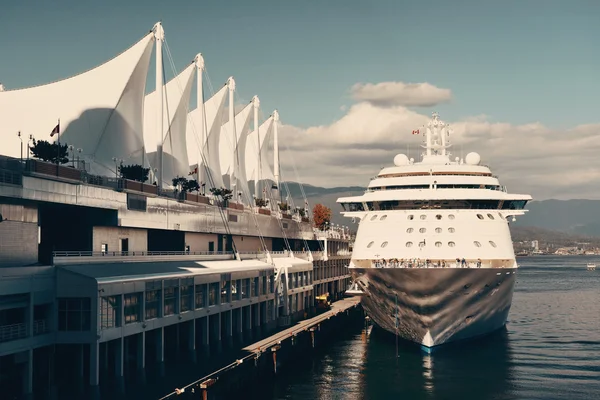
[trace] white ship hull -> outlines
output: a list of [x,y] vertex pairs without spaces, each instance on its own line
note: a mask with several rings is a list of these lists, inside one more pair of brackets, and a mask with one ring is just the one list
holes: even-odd
[[352,273],[366,295],[362,299],[363,307],[376,324],[392,334],[396,334],[396,315],[398,323],[397,333],[399,337],[420,344],[427,350],[446,343],[472,338],[490,333],[505,326],[511,305],[517,268],[351,268]]

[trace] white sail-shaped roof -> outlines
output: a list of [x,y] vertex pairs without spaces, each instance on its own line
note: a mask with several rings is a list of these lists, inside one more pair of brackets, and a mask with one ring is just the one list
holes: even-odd
[[[247,177],[252,180],[255,180],[257,175],[257,170],[259,166],[259,157],[261,166],[259,180],[266,180],[264,179],[274,180],[274,176],[269,161],[270,157],[269,152],[269,142],[272,136],[273,128],[273,117],[271,116],[264,122],[260,126],[258,130],[259,132],[258,137],[256,131],[249,132],[247,139],[245,160]],[[258,155],[260,150],[260,158]]]
[[[189,103],[192,85],[195,74],[195,63],[192,63],[177,76],[163,86],[164,93],[163,118],[163,129],[161,133],[163,142],[163,184],[170,185],[173,177],[180,176],[186,177],[189,172],[188,152],[186,142],[186,133],[187,117],[189,109]],[[149,164],[154,168],[158,168],[157,151],[157,145],[160,135],[157,128],[156,117],[158,110],[158,93],[154,91],[146,96],[144,102],[144,139],[145,149],[148,156]]]
[[246,165],[245,161],[246,151],[246,146],[249,129],[250,117],[254,108],[253,103],[249,103],[242,111],[235,116],[235,125],[237,133],[237,139],[236,148],[233,154],[229,154],[230,158],[233,161],[235,174],[234,178],[236,181],[236,187],[238,191],[250,196],[250,192],[248,186],[248,180],[246,174]]
[[[219,154],[219,147],[220,131],[225,103],[225,99],[229,88],[225,85],[209,99],[204,104],[204,108],[200,105],[188,114],[187,132],[188,154],[189,161],[193,164],[197,163],[202,166],[199,171],[204,170],[202,174],[208,182],[207,173],[209,171],[216,187],[224,187],[223,179],[220,167]],[[204,121],[205,129],[207,133],[207,138],[202,139],[202,121]],[[207,167],[200,158],[200,148],[202,148],[202,153],[205,159],[208,163]],[[210,189],[207,183],[207,191]],[[204,113],[204,118],[202,118],[202,113]]]
[[[239,146],[239,142],[242,136],[247,136],[250,119],[253,110],[252,103],[250,103],[235,115],[235,120],[236,138],[234,139],[229,122],[225,123],[221,128],[220,159],[221,171],[225,174],[232,174],[234,170],[235,156],[235,147]],[[237,153],[241,153],[241,145]]]
[[2,126],[0,133],[0,154],[15,157],[20,157],[20,141],[16,134],[19,130],[25,138],[32,134],[35,138],[52,142],[58,139],[57,134],[50,138],[50,133],[60,119],[60,141],[82,149],[83,158],[90,163],[90,173],[112,176],[116,164],[112,160],[113,156],[124,160],[124,164],[133,163],[142,164],[143,126],[142,103],[144,98],[147,74],[154,41],[154,33],[149,33],[130,48],[108,62],[81,74],[59,81],[29,88],[0,92],[0,122]]

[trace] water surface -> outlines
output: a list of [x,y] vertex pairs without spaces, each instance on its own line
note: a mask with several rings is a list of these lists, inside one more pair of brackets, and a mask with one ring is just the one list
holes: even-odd
[[502,400],[509,399],[600,399],[600,271],[586,271],[586,263],[591,261],[600,263],[600,257],[537,256],[521,258],[513,302],[506,330],[476,341],[444,347],[430,355],[424,354],[419,348],[400,341],[397,356],[394,337],[375,328],[370,333],[363,331],[341,332],[339,338],[310,359],[301,361],[262,389],[260,398],[297,400],[304,399],[387,399],[459,399],[463,400],[488,399]]

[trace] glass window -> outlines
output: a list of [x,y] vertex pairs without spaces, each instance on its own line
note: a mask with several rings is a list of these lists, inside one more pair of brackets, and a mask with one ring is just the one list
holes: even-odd
[[244,299],[249,298],[250,294],[250,279],[244,279],[242,282],[242,298]]
[[420,228],[419,231],[421,233],[425,233],[426,232],[426,228]]
[[423,242],[419,242],[419,247],[425,247],[426,244],[425,241],[421,241]]
[[121,304],[120,303],[120,296],[105,296],[100,298],[100,323],[101,329],[105,329],[110,328],[117,327],[121,326],[120,319]]
[[164,287],[164,311],[163,316],[173,315],[176,311],[176,307],[177,287]]
[[488,218],[492,220],[494,220],[494,216],[491,214],[487,214]]
[[414,215],[408,215],[407,219],[409,220],[413,220],[414,219]]
[[262,279],[262,284],[260,292],[261,292],[261,295],[263,295],[267,294],[267,276],[263,276]]
[[503,215],[500,213],[498,213],[498,215],[500,219],[504,219]]
[[161,298],[161,290],[146,290],[145,307],[145,315],[146,313],[145,319],[147,320],[157,318],[159,317],[159,306]]
[[448,217],[448,219],[453,220],[455,219],[455,216],[453,214],[449,214]]
[[435,242],[435,246],[437,247],[441,247],[442,245],[442,243],[438,241],[439,242]]
[[420,219],[423,220],[425,220],[427,216],[425,215],[420,215]]
[[436,214],[436,219],[439,220],[443,219],[442,218],[442,215],[438,214],[437,216]]
[[218,282],[214,282],[209,284],[209,306],[217,305],[219,300],[219,296],[218,298],[220,283]]
[[451,247],[455,247],[455,242],[451,241],[452,242],[448,242],[448,246]]
[[441,227],[437,227],[435,230],[436,233],[442,233],[442,229]]
[[367,246],[367,248],[371,248],[373,246],[374,242],[375,241],[371,241]]
[[58,298],[58,331],[90,331],[91,306],[91,302],[90,298]]
[[415,230],[412,228],[408,228],[406,232],[409,233],[411,233]]
[[221,297],[220,302],[221,300],[221,304],[228,303],[230,300],[231,286],[231,282],[229,281],[222,281],[221,284],[221,290],[220,288]]
[[375,220],[377,218],[377,214],[376,214],[371,217],[371,221]]
[[449,233],[453,233],[455,232],[455,228],[451,227],[449,227],[448,230]]
[[180,289],[180,311],[181,313],[189,311],[193,309],[192,303],[193,295],[194,295],[193,290],[194,287],[190,285],[186,286],[182,286]]
[[387,215],[383,215],[380,219],[382,221],[386,219],[387,217]]
[[479,214],[477,214],[477,217],[481,220],[485,219],[484,218],[483,215]]
[[130,293],[124,295],[124,308],[125,324],[135,323],[141,321],[142,307],[142,293]]
[[413,243],[411,242],[407,242],[406,245],[406,247],[412,247]]
[[205,302],[206,302],[205,298],[206,290],[206,284],[198,284],[200,285],[196,285],[195,296],[195,308],[198,309],[205,307]]
[[493,241],[489,241],[490,245],[495,248],[497,247],[496,243]]
[[386,247],[388,243],[387,241],[384,241],[381,245],[382,248]]
[[475,241],[473,242],[476,247],[481,247],[481,243],[479,241]]

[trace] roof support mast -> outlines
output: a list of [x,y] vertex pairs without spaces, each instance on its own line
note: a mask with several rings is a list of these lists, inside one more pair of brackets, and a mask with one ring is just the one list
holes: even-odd
[[237,134],[235,124],[235,107],[234,103],[235,81],[233,77],[230,77],[227,82],[229,93],[229,133],[233,141],[232,143],[234,150],[234,155],[233,153],[234,160],[231,172],[230,173],[230,189],[233,193],[233,198],[235,202],[238,202],[238,198],[236,176],[236,160],[238,159],[237,148]]
[[256,198],[262,197],[260,192],[259,181],[260,177],[259,170],[261,163],[261,150],[259,130],[258,111],[259,113],[260,101],[257,95],[252,98],[253,106],[254,132],[256,132],[257,142],[258,160],[258,164],[255,169],[254,180],[254,193]]
[[[204,58],[200,52],[196,57],[195,60],[197,71],[197,107],[199,111],[200,135],[200,143],[198,147],[196,180],[200,185],[203,183],[205,166],[203,165],[201,152],[206,142],[207,132],[206,134],[205,111],[204,105],[203,82],[203,73],[205,66]],[[188,147],[192,144],[188,143]]]
[[278,131],[279,115],[277,110],[274,110],[273,114],[274,134],[273,144],[274,150],[274,175],[275,185],[279,195],[280,175],[280,163],[279,159],[278,136]]
[[157,125],[158,138],[157,147],[157,154],[158,176],[157,183],[158,189],[162,189],[163,179],[163,133],[164,131],[163,126],[164,92],[163,69],[162,48],[162,44],[164,40],[164,31],[161,22],[157,22],[154,27],[154,32],[156,44],[156,89],[158,96]]

